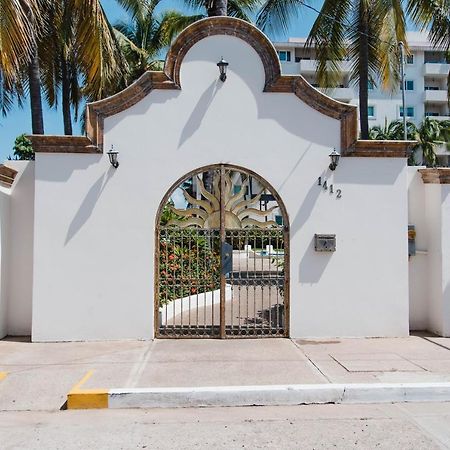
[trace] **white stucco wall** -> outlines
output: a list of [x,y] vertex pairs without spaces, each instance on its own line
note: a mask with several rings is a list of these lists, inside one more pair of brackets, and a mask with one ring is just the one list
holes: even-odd
[[10,223],[11,227],[10,252],[8,300],[8,335],[31,335],[32,301],[33,269],[34,200],[35,166],[34,161],[9,161],[8,165],[18,172],[11,191]]
[[9,251],[8,247],[9,239],[10,203],[10,199],[9,190],[0,186],[0,339],[7,335],[7,312],[8,278]]
[[[407,176],[406,159],[362,158],[343,158],[334,174],[328,170],[330,150],[340,145],[340,124],[303,103],[293,94],[263,93],[264,77],[263,67],[256,52],[244,42],[230,36],[213,36],[200,41],[187,54],[181,68],[181,90],[157,90],[129,109],[105,120],[105,150],[113,144],[119,152],[120,166],[116,171],[110,166],[106,155],[37,154],[36,164],[35,237],[34,259],[33,340],[48,340],[148,338],[153,337],[153,275],[155,217],[160,201],[173,182],[191,170],[210,164],[229,163],[253,170],[274,186],[285,202],[291,227],[291,336],[398,336],[408,334]],[[337,233],[337,251],[332,254],[317,254],[313,248],[314,233]],[[329,178],[342,193],[341,200],[316,186],[318,176]],[[217,62],[222,55],[230,62],[226,83],[218,81]]]
[[437,184],[425,184],[425,198],[426,206],[425,213],[427,220],[428,250],[428,288],[429,308],[428,329],[433,332],[438,333],[442,333],[443,328],[442,305],[442,258],[441,235],[442,224],[441,223],[442,214],[441,207],[441,185]]
[[426,330],[428,327],[429,296],[428,251],[428,229],[426,212],[425,189],[425,185],[418,170],[422,167],[408,167],[408,224],[415,225],[416,235],[416,255],[409,258],[409,274],[410,330]]
[[441,187],[441,194],[442,230],[441,234],[442,262],[442,323],[442,336],[450,336],[450,185],[444,183]]

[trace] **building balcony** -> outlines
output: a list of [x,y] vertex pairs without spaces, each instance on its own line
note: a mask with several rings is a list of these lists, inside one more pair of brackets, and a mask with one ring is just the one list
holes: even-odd
[[447,90],[426,90],[424,93],[424,101],[425,103],[444,104],[448,102],[448,99]]
[[[299,65],[300,63],[300,73],[303,74],[315,74],[317,67],[317,60],[311,60],[301,59]],[[350,62],[348,61],[341,61],[340,64],[340,68],[342,73],[345,74],[350,72],[351,66]]]
[[299,75],[300,73],[300,68],[301,64],[300,63],[288,62],[281,62],[281,67],[283,76],[284,75]]
[[450,64],[442,63],[425,63],[424,66],[424,76],[443,77],[447,77],[449,73],[450,69]]
[[427,115],[427,113],[425,113],[425,117],[429,117],[430,119],[438,121],[450,121],[450,116],[444,115],[435,116],[433,115]]
[[351,88],[326,88],[328,89],[323,88],[319,88],[320,91],[326,95],[334,99],[339,101],[348,102],[355,98],[355,94],[353,89]]

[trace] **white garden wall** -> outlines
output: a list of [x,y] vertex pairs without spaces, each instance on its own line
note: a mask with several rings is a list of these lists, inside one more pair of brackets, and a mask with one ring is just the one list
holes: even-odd
[[[153,303],[155,218],[161,199],[177,179],[194,169],[211,164],[229,163],[255,171],[272,185],[282,197],[289,215],[291,239],[291,337],[372,336],[402,336],[408,334],[407,171],[405,158],[343,158],[334,174],[327,168],[332,147],[341,148],[340,122],[322,114],[289,93],[264,93],[264,68],[256,51],[241,39],[229,36],[211,36],[200,41],[188,51],[181,67],[181,90],[154,90],[134,106],[105,120],[104,149],[113,145],[119,152],[120,168],[111,168],[106,155],[86,154],[37,154],[36,163],[33,305],[33,340],[149,339],[153,337]],[[316,254],[313,244],[314,233],[337,233],[337,252],[330,254]],[[316,184],[320,175],[343,191],[340,200]],[[218,81],[217,62],[222,55],[230,62],[226,83]]]
[[8,280],[9,251],[8,247],[9,241],[10,203],[9,189],[0,186],[0,339],[7,335],[7,324]]
[[429,321],[429,266],[428,261],[429,257],[428,252],[428,226],[427,217],[425,213],[426,209],[425,186],[422,180],[422,177],[418,171],[419,167],[408,167],[408,223],[415,226],[416,234],[416,255],[409,257],[409,278],[410,330],[427,330]]
[[34,210],[34,185],[35,181],[34,166],[34,161],[9,161],[8,165],[18,172],[11,190],[10,225],[11,223],[10,249],[8,303],[8,335],[31,335],[33,264]]

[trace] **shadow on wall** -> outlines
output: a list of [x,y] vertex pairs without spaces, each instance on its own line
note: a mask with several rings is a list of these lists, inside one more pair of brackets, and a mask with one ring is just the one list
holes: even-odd
[[304,283],[313,284],[318,283],[334,253],[332,252],[316,252],[314,246],[314,237],[313,237],[299,265],[299,282]]
[[[66,181],[70,178],[74,171],[80,170],[81,171],[85,170],[90,166],[99,162],[103,158],[104,154],[84,154],[76,155],[72,154],[68,155],[53,153],[55,154],[49,154],[45,161],[39,163],[46,166],[45,177],[43,177],[40,169],[35,171],[36,180],[43,180],[51,182],[62,182]],[[61,162],[66,160],[70,157],[70,164],[62,164]],[[54,164],[57,167],[53,167]]]
[[184,127],[181,134],[179,143],[177,148],[180,148],[195,132],[199,128],[204,117],[218,90],[222,87],[224,83],[219,80],[215,80],[205,91],[201,96]]
[[290,223],[290,231],[292,237],[300,230],[307,221],[311,214],[320,195],[321,195],[322,191],[319,187],[314,184],[309,190],[296,214],[292,219]]
[[[223,83],[218,81],[218,77],[214,80],[213,85],[208,87],[200,97],[197,105],[193,110],[183,131],[184,138],[180,140],[180,146],[198,129],[212,101],[211,87],[220,83],[225,90],[233,77],[239,77],[247,86],[253,96],[257,111],[257,118],[275,121],[290,134],[301,137],[308,141],[327,146],[332,146],[334,141],[339,142],[339,136],[330,136],[326,131],[328,126],[338,121],[320,113],[300,100],[294,93],[263,93],[265,81],[264,69],[260,57],[255,50],[251,49],[259,66],[247,64],[242,65],[238,64],[240,60],[244,61],[248,59],[248,46],[243,51],[242,42],[236,38],[236,42],[231,45],[229,49],[230,55],[228,59],[230,63],[227,74],[227,82]],[[212,62],[216,56],[216,49],[203,46],[201,51],[196,51],[194,56],[188,53],[182,64],[200,62]],[[300,117],[292,112],[300,102],[304,105],[307,111]],[[239,102],[243,100],[234,98],[229,100],[239,107]],[[181,89],[190,89],[181,78]],[[233,67],[239,67],[239,73],[233,72]],[[316,123],[320,116],[324,118],[322,123]],[[210,37],[209,39],[218,39],[221,37]],[[234,57],[235,64],[233,64],[232,56]],[[232,125],[227,118],[228,125]]]
[[340,162],[334,173],[334,184],[353,184],[386,185],[393,185],[401,173],[407,166],[406,160],[400,160],[396,158],[351,158],[341,158]]
[[69,227],[66,237],[64,245],[67,245],[70,240],[74,237],[87,221],[91,215],[100,196],[115,171],[114,167],[109,167],[107,172],[100,177],[92,186],[89,190],[72,221]]

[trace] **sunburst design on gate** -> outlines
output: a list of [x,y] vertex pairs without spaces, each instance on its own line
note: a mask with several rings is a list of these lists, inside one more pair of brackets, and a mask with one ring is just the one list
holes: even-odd
[[[245,195],[250,179],[248,176],[242,184],[238,193],[233,193],[233,183],[228,172],[224,177],[225,184],[224,195],[225,228],[235,228],[239,229],[251,227],[263,228],[280,227],[274,220],[264,220],[279,206],[277,205],[263,211],[253,207],[260,199],[266,189],[263,188],[253,199],[245,200]],[[214,229],[220,227],[220,173],[215,173],[213,180],[212,193],[207,191],[201,178],[197,175],[199,189],[204,199],[196,199],[189,194],[185,189],[182,189],[184,197],[188,203],[187,209],[181,210],[169,205],[169,208],[183,219],[173,219],[168,222],[167,226],[173,225],[181,228],[192,227],[197,227],[205,229]]]

